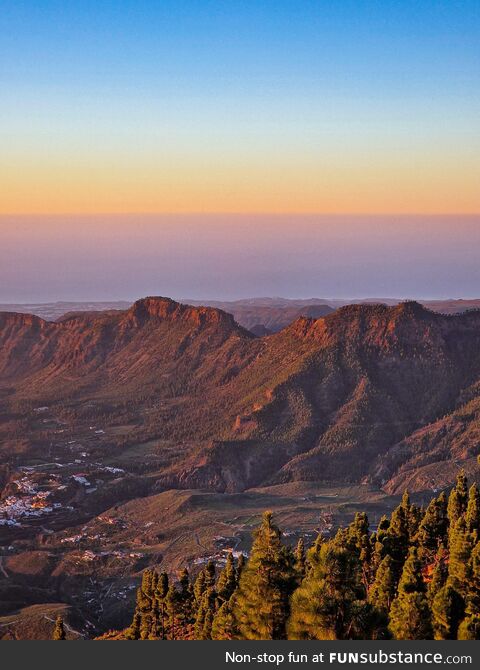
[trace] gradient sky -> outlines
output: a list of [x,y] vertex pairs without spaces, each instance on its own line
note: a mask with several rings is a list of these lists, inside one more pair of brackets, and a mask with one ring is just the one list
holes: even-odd
[[476,0],[227,0],[97,1],[2,0],[0,10],[0,214],[170,212],[475,213],[480,212],[480,3]]
[[132,299],[152,293],[180,298],[235,298],[263,295],[349,297],[480,297],[480,2],[476,0],[206,0],[81,0],[3,0],[0,4],[0,302],[25,302],[64,299]]

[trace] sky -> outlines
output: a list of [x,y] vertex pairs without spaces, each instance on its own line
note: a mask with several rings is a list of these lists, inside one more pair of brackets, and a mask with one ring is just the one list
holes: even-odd
[[2,0],[0,15],[0,213],[225,213],[480,213],[480,3],[476,0],[220,0],[101,0]]
[[480,3],[476,0],[159,0],[60,0],[2,0],[0,11],[0,302],[25,302],[64,299],[132,299],[149,293],[194,298],[236,298],[259,295],[350,297],[372,296],[417,297],[480,296]]
[[363,298],[367,297],[436,298],[480,297],[480,216],[421,216],[245,215],[180,215],[87,216],[15,217],[3,221],[3,233],[0,248],[0,302],[38,302],[60,300],[132,300],[149,295],[161,295],[178,299],[237,299],[249,297],[280,296],[291,298]]

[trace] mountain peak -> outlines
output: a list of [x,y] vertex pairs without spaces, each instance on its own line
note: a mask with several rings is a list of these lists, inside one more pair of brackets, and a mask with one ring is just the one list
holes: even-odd
[[167,297],[159,296],[149,296],[138,300],[137,300],[127,312],[138,318],[142,317],[146,318],[151,317],[156,317],[165,319],[179,310],[183,305]]
[[436,314],[414,301],[407,301],[395,306],[390,306],[383,304],[355,304],[344,306],[332,313],[317,319],[301,317],[292,323],[286,330],[291,334],[302,339],[311,339],[330,344],[342,345],[368,341],[376,346],[389,348],[398,337],[407,338],[409,342],[413,338],[424,339],[424,330],[430,331],[432,324],[437,323],[440,329],[443,318],[442,315]]
[[160,296],[149,296],[136,301],[134,304],[126,313],[128,317],[137,323],[144,323],[150,320],[157,320],[173,322],[187,322],[196,327],[211,325],[219,325],[225,328],[243,330],[235,321],[232,315],[216,308],[199,306],[193,306],[179,303],[172,299]]

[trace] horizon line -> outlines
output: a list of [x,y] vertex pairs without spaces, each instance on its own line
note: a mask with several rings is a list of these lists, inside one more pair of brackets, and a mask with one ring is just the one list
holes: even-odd
[[168,299],[183,304],[201,303],[204,300],[209,302],[230,303],[269,299],[274,300],[284,300],[289,302],[314,300],[335,301],[368,301],[376,302],[396,300],[400,302],[426,302],[465,301],[480,300],[480,294],[476,297],[451,297],[401,296],[391,296],[336,297],[332,296],[318,297],[315,296],[288,298],[278,295],[246,296],[241,298],[187,298],[185,297],[173,298],[169,296],[149,294],[132,299],[122,298],[100,299],[71,299],[36,301],[21,302],[17,301],[13,302],[6,302],[0,301],[0,305],[17,305],[21,306],[55,304],[65,304],[74,303],[78,304],[87,303],[95,303],[99,304],[108,303],[129,303],[133,304],[138,301],[148,298]]
[[390,211],[382,212],[364,212],[342,211],[335,212],[321,211],[285,211],[281,212],[271,211],[200,211],[131,211],[127,212],[101,211],[76,212],[72,211],[56,212],[0,212],[0,218],[9,217],[31,217],[44,218],[48,217],[79,216],[89,217],[100,216],[116,216],[120,217],[145,216],[276,216],[280,217],[287,216],[336,216],[381,217],[388,216],[411,217],[450,217],[461,216],[476,217],[480,216],[480,211],[464,212],[460,211],[450,212],[394,212]]

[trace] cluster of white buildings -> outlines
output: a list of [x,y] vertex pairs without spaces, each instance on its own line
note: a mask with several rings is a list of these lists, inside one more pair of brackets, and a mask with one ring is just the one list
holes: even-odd
[[27,477],[24,477],[13,482],[16,487],[17,494],[10,495],[0,502],[0,526],[10,526],[17,527],[21,526],[20,518],[40,517],[62,507],[62,503],[50,501],[51,491],[47,490],[39,491],[36,484]]

